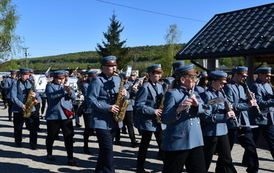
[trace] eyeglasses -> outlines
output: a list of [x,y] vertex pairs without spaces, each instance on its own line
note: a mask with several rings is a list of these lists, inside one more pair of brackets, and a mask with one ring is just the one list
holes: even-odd
[[185,75],[182,77],[193,79],[191,80],[196,80],[197,79],[197,75]]
[[112,67],[116,67],[118,65],[105,65],[103,66]]

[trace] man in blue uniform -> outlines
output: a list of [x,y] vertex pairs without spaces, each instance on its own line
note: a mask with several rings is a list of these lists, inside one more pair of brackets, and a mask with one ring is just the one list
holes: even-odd
[[147,172],[144,170],[144,166],[148,148],[153,133],[155,137],[159,148],[159,150],[157,157],[159,159],[163,158],[161,147],[161,145],[165,127],[165,125],[157,122],[156,119],[157,115],[159,118],[162,114],[162,109],[160,109],[161,100],[163,96],[163,86],[159,82],[159,80],[162,76],[163,71],[160,64],[155,64],[148,67],[147,68],[148,77],[148,81],[141,86],[138,91],[136,97],[135,102],[136,112],[135,127],[139,129],[141,132],[142,137],[138,153],[137,162],[137,172],[140,173]]
[[243,162],[247,167],[247,173],[254,173],[258,172],[258,168],[259,164],[258,161],[258,157],[256,149],[256,145],[254,141],[249,119],[248,110],[256,105],[256,101],[254,99],[248,98],[249,94],[245,88],[247,87],[245,82],[248,71],[248,67],[239,66],[232,69],[232,77],[230,81],[224,89],[228,99],[232,105],[235,113],[236,117],[237,124],[232,119],[228,119],[227,124],[229,130],[228,131],[229,140],[231,149],[233,148],[235,136],[241,145],[245,150],[243,157]]
[[[189,91],[194,87],[196,80],[196,72],[194,71],[193,64],[189,64],[181,67],[175,70],[175,79],[178,84],[175,88],[168,91],[165,95],[164,108],[162,118],[163,123],[167,124],[167,126],[163,140],[162,144],[162,148],[164,152],[164,162],[163,173],[181,173],[185,164],[188,173],[206,173],[205,166],[204,155],[202,145],[203,147],[203,140],[202,133],[200,125],[199,113],[201,113],[205,110],[202,108],[203,102],[197,93],[189,95]],[[190,107],[189,112],[185,111]]]
[[9,121],[13,120],[12,119],[12,104],[10,90],[11,92],[11,86],[13,81],[17,80],[17,71],[19,70],[10,70],[10,77],[5,80],[4,84],[4,88],[6,91],[6,97],[8,104],[8,113]]
[[[207,172],[211,163],[214,152],[218,150],[218,158],[215,170],[216,173],[235,173],[237,172],[232,162],[229,141],[227,133],[228,133],[227,124],[226,125],[227,119],[234,118],[236,114],[231,110],[229,104],[219,103],[214,105],[208,105],[208,111],[204,112],[204,116],[201,116],[202,124],[202,129],[204,141],[204,152]],[[204,103],[208,103],[211,99],[222,97],[220,98],[225,98],[223,91],[224,84],[227,82],[227,73],[220,71],[213,71],[209,73],[209,79],[210,85],[206,91],[200,94],[201,98],[203,99]]]
[[117,129],[119,129],[118,123],[114,120],[113,115],[114,113],[118,113],[120,109],[115,103],[117,99],[117,94],[127,95],[127,93],[124,88],[120,94],[119,92],[119,88],[121,80],[119,76],[115,75],[115,71],[117,70],[116,56],[107,56],[100,60],[102,72],[98,76],[93,78],[88,88],[87,93],[87,103],[92,109],[91,116],[92,114],[91,123],[91,128],[95,128],[97,138],[99,145],[99,153],[95,172],[97,173],[101,172],[108,173],[114,173],[115,171],[113,161],[113,140]]
[[258,139],[261,134],[263,135],[267,142],[273,159],[274,157],[274,111],[273,113],[274,104],[273,91],[269,83],[270,82],[271,74],[271,67],[265,67],[257,69],[258,77],[250,89],[254,93],[258,104],[261,111],[261,115],[260,115],[253,111],[251,111],[251,122],[256,124],[260,127],[253,129],[253,133],[255,142],[257,142]]
[[[173,83],[175,79],[175,74],[173,73],[173,75],[169,77],[168,77],[165,79],[164,90],[167,84],[168,86],[168,88],[176,87],[176,84],[173,84]],[[184,61],[176,61],[178,62],[174,62],[172,65],[172,66],[173,71],[174,73],[176,69],[181,67],[185,65]]]
[[[37,145],[37,131],[38,123],[37,119],[40,118],[36,116],[35,111],[35,106],[32,107],[31,113],[30,117],[26,118],[23,117],[23,112],[27,109],[28,109],[25,104],[27,101],[28,96],[33,83],[29,80],[30,69],[26,68],[21,68],[19,72],[20,74],[20,79],[16,80],[13,81],[12,84],[10,92],[11,100],[13,102],[12,107],[12,111],[14,114],[14,121],[13,119],[14,127],[14,134],[16,146],[20,147],[21,146],[22,136],[22,130],[24,122],[26,123],[26,127],[30,132],[30,140],[29,144],[31,149],[36,149]],[[38,99],[38,95],[34,90],[31,94],[31,97]]]
[[87,103],[87,93],[88,87],[93,78],[93,77],[98,76],[97,71],[90,71],[86,74],[87,79],[83,81],[82,87],[81,89],[82,93],[84,96],[84,101],[82,102],[83,108],[83,118],[85,126],[84,133],[84,144],[83,149],[84,147],[84,153],[86,154],[90,154],[90,151],[88,145],[88,140],[90,135],[95,133],[93,128],[90,128],[90,121],[92,117],[91,116],[91,108]]

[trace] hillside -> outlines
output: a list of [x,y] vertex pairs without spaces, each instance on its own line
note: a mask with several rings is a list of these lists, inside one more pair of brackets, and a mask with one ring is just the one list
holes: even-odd
[[[100,68],[99,60],[100,58],[96,51],[87,51],[85,52],[81,52],[65,54],[58,55],[54,56],[50,56],[34,58],[28,58],[28,67],[37,70],[47,70],[52,65],[52,70],[61,69],[74,69],[78,67],[79,69],[96,68]],[[139,63],[145,64],[143,63],[151,63],[161,58],[163,53],[164,45],[158,46],[147,46],[131,47],[127,58],[131,58],[132,60],[129,65],[135,66],[137,69]],[[7,71],[11,69],[16,69],[19,67],[26,67],[26,59],[20,59],[18,60],[12,60],[0,65],[1,71]],[[182,48],[183,44],[176,45],[176,50],[178,51]]]

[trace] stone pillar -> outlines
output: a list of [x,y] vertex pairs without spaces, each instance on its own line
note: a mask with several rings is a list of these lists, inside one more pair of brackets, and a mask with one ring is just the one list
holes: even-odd
[[207,64],[207,68],[209,71],[213,71],[216,70],[216,59],[214,58],[209,58]]

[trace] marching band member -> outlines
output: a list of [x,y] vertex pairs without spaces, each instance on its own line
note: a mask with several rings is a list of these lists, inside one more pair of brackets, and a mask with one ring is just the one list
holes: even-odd
[[258,115],[255,111],[251,111],[251,121],[259,126],[258,128],[254,128],[253,131],[254,138],[255,142],[257,142],[260,135],[262,134],[266,140],[268,144],[273,160],[274,158],[274,114],[273,112],[274,106],[273,91],[270,84],[269,85],[269,81],[271,77],[271,67],[265,67],[257,69],[258,77],[250,89],[254,94],[255,92],[255,97],[259,106],[262,115]]
[[[258,162],[258,157],[256,149],[256,145],[253,139],[252,129],[250,128],[250,124],[248,112],[249,108],[250,108],[256,105],[256,101],[252,99],[248,99],[247,96],[249,95],[244,88],[246,77],[247,79],[248,67],[239,66],[232,69],[232,77],[230,81],[224,88],[227,98],[232,105],[237,119],[238,124],[237,124],[231,119],[227,120],[228,131],[228,135],[231,149],[232,150],[234,143],[235,136],[243,148],[245,149],[243,157],[243,162],[247,167],[247,173],[254,173],[258,172],[259,163]],[[240,125],[241,127],[237,127],[236,125]]]
[[160,64],[155,64],[147,67],[148,78],[148,82],[144,83],[139,89],[136,96],[135,102],[136,112],[136,116],[135,127],[141,130],[141,141],[138,152],[137,165],[137,172],[145,172],[144,167],[147,152],[152,135],[154,133],[159,149],[157,156],[158,159],[163,159],[162,151],[160,147],[162,142],[165,126],[164,124],[157,123],[155,118],[162,115],[162,111],[163,110],[159,109],[161,100],[163,96],[163,86],[160,84],[158,82],[162,75],[163,71]]
[[170,89],[171,88],[174,86],[175,86],[176,88],[177,84],[173,84],[174,79],[176,83],[175,77],[176,77],[174,73],[176,69],[181,67],[185,65],[184,61],[178,61],[176,62],[175,62],[172,64],[173,74],[172,76],[168,77],[163,81],[165,81],[164,88],[165,88],[168,83]]
[[73,160],[73,136],[74,134],[72,118],[73,119],[74,112],[72,112],[72,105],[71,100],[75,99],[76,96],[73,90],[66,86],[64,86],[65,80],[65,73],[63,70],[59,70],[52,73],[53,78],[53,82],[47,84],[45,92],[47,96],[48,102],[48,106],[45,117],[47,125],[47,136],[46,140],[47,156],[47,160],[54,161],[55,159],[52,154],[52,147],[55,139],[61,129],[62,129],[68,160],[68,165],[72,166],[76,166],[79,164]]
[[13,102],[12,102],[10,93],[11,91],[11,86],[14,80],[15,82],[17,79],[17,74],[18,70],[10,70],[10,77],[5,80],[4,84],[4,88],[6,91],[6,99],[8,103],[8,115],[9,121],[12,121],[12,106]]
[[[26,127],[30,132],[30,140],[29,144],[31,149],[36,149],[37,145],[37,130],[38,124],[37,117],[35,113],[35,106],[32,107],[31,113],[30,117],[26,118],[23,117],[23,113],[27,108],[25,104],[27,101],[28,96],[33,83],[29,79],[30,70],[27,68],[20,68],[19,73],[20,77],[21,78],[17,80],[13,80],[10,92],[11,100],[13,102],[12,107],[12,111],[14,114],[14,118],[13,122],[14,126],[14,132],[15,142],[17,147],[21,147],[22,135],[22,130],[24,122],[26,123]],[[38,99],[38,93],[37,95],[35,91],[31,93],[31,96],[37,99]]]
[[[227,111],[224,103],[219,103],[215,105],[209,106],[209,111],[205,112],[203,116],[201,116],[202,124],[202,128],[204,143],[204,151],[206,167],[206,172],[209,169],[212,159],[215,150],[218,151],[218,158],[215,170],[216,173],[235,173],[237,172],[232,162],[229,141],[227,133],[228,133],[227,124],[226,126],[227,119],[236,117],[233,111]],[[222,92],[224,85],[227,81],[227,73],[219,71],[213,71],[209,73],[209,79],[210,85],[206,91],[200,94],[200,95],[203,100],[205,104],[212,99],[219,97],[225,98]]]
[[[123,72],[119,74],[124,78],[125,82],[124,87],[127,91],[129,94],[129,101],[130,103],[127,108],[124,120],[123,121],[123,125],[126,126],[127,126],[129,137],[131,141],[131,146],[134,148],[138,146],[139,146],[139,144],[136,140],[135,135],[133,124],[134,116],[133,111],[134,101],[133,97],[137,96],[136,95],[137,89],[137,86],[133,86],[132,82],[128,81],[128,80],[126,76],[126,72]],[[135,89],[131,88],[133,87],[136,87]],[[131,73],[131,77],[132,75],[134,73]],[[121,131],[117,132],[120,133],[120,132]],[[120,137],[119,135],[118,138]],[[115,142],[117,142],[116,140]]]
[[208,76],[207,72],[203,72],[199,75],[201,75],[201,78],[199,82],[195,88],[195,91],[199,94],[203,92],[207,89],[208,85]]
[[88,146],[88,141],[90,134],[94,133],[94,132],[93,128],[90,128],[90,122],[92,117],[91,116],[91,107],[88,105],[87,100],[87,93],[88,87],[90,83],[95,76],[98,76],[97,71],[90,71],[86,73],[88,74],[87,75],[88,79],[87,78],[84,84],[83,82],[82,89],[82,93],[84,96],[84,100],[82,104],[83,104],[83,118],[85,127],[84,132],[84,144],[83,149],[84,147],[84,153],[86,154],[90,154],[90,152]]
[[124,89],[119,93],[119,88],[121,80],[119,76],[115,75],[115,72],[117,68],[116,57],[114,56],[107,56],[100,60],[102,72],[98,76],[93,78],[88,88],[87,93],[87,103],[91,108],[91,113],[92,117],[90,123],[90,128],[95,128],[97,138],[99,145],[99,153],[95,172],[97,173],[101,172],[114,173],[115,171],[113,161],[113,140],[117,129],[119,129],[118,123],[113,119],[113,113],[118,113],[120,108],[115,103],[117,99],[117,94],[120,94],[123,96],[126,96],[126,90]]
[[[193,64],[189,64],[176,69],[174,73],[176,81],[178,85],[173,89],[169,90],[165,95],[164,108],[162,118],[163,123],[167,124],[167,126],[163,140],[162,144],[162,148],[164,152],[164,162],[163,173],[181,173],[185,164],[188,173],[206,173],[205,166],[204,155],[202,145],[203,147],[203,140],[202,133],[200,125],[199,113],[203,112],[202,106],[203,102],[197,93],[195,93],[189,98],[189,91],[194,87],[197,73],[194,71]],[[185,110],[192,104],[188,114]]]

